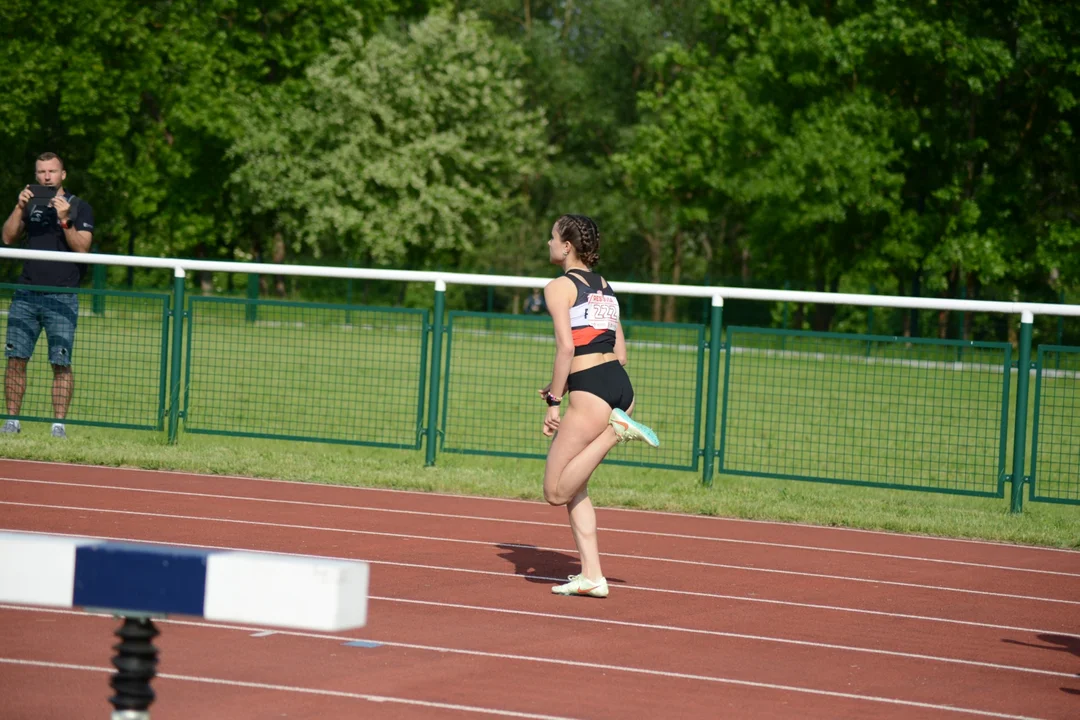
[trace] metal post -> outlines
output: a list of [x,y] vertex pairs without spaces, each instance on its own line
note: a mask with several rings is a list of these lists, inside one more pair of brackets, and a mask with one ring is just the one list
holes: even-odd
[[1022,315],[1019,345],[1018,374],[1014,435],[1014,446],[1011,501],[1010,510],[1013,514],[1022,511],[1025,476],[1025,459],[1027,424],[1029,379],[1031,367],[1031,353],[1033,322],[1033,314],[1025,311]]
[[254,273],[248,273],[247,278],[247,298],[249,302],[246,306],[246,321],[253,324],[257,319],[257,306],[256,302],[259,296],[259,276]]
[[431,466],[435,464],[438,416],[438,406],[443,326],[443,317],[445,306],[445,297],[446,285],[444,281],[438,279],[435,284],[435,304],[432,328],[432,333],[428,412],[428,418],[425,466]]
[[173,305],[172,312],[172,349],[170,361],[170,397],[168,439],[169,444],[176,444],[180,399],[180,376],[182,353],[185,279],[185,271],[177,266],[174,271]]
[[722,330],[723,298],[719,295],[714,295],[712,299],[711,325],[709,343],[709,361],[704,449],[703,484],[711,488],[714,469],[714,463],[717,410],[717,398],[720,391],[719,380],[720,354],[722,347]]

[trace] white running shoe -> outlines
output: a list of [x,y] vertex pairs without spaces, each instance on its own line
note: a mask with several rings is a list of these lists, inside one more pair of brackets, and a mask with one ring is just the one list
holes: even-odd
[[656,433],[650,428],[634,420],[621,409],[615,408],[610,415],[609,423],[615,430],[619,443],[635,440],[643,441],[651,447],[659,447],[660,443]]
[[561,595],[572,596],[587,596],[601,598],[607,597],[609,592],[608,585],[606,579],[602,577],[598,583],[587,579],[582,575],[573,575],[568,577],[569,582],[565,584],[552,587],[552,593]]
[[18,434],[21,430],[19,420],[9,419],[0,426],[0,433],[11,434]]

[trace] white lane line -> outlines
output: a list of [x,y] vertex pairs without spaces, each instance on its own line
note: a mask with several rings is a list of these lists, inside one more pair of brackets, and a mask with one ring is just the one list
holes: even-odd
[[[912,660],[918,660],[1012,672],[1028,673],[1075,680],[1076,675],[1072,673],[931,655],[792,639],[779,637],[697,629],[666,625],[643,623],[528,611],[486,607],[461,604],[375,596],[369,596],[369,599],[393,603],[494,613],[525,617],[573,621],[632,628],[636,630],[653,630],[797,646],[836,651],[862,653]],[[88,613],[74,610],[0,604],[0,610],[9,610],[83,616]],[[258,638],[279,634],[279,630],[254,632],[251,637]],[[375,640],[381,645],[396,646],[394,642]],[[100,612],[91,614],[106,616]]]
[[[311,531],[425,540],[450,542],[473,543],[497,547],[501,546],[526,548],[532,546],[503,543],[488,543],[483,541],[449,540],[445,538],[389,533],[351,529],[210,517],[98,508],[4,501],[0,501],[0,505],[53,509],[80,512],[91,512],[163,519],[171,519]],[[742,566],[713,565],[696,561],[681,561],[721,568],[775,573],[835,580],[887,585],[1001,598],[1079,605],[1080,600],[1072,600],[940,586],[927,585],[841,576],[770,569],[749,568]],[[640,559],[665,561],[661,558],[632,556],[619,556]]]
[[[28,480],[0,477],[0,480],[18,483],[89,488],[97,490],[118,490],[124,492],[141,492],[218,500],[233,500],[262,503],[306,506],[375,513],[383,513],[493,522],[507,522],[514,525],[527,525],[563,529],[567,527],[561,522],[543,522],[539,520],[514,520],[506,518],[399,510],[393,508],[319,503],[295,500],[276,500],[264,498],[248,498],[243,495],[228,495],[172,490],[155,490],[148,488],[132,488],[104,485],[89,485],[77,483],[56,483],[50,480]],[[973,562],[884,553],[871,553],[863,551],[787,543],[773,543],[756,540],[736,540],[728,538],[715,538],[709,535],[693,535],[643,530],[629,530],[621,528],[604,528],[605,533],[612,532],[715,543],[729,543],[737,545],[755,545],[816,552],[936,563],[963,567],[1064,576],[1068,578],[1080,578],[1080,572],[1067,572],[999,565],[983,562]]]
[[[34,480],[0,477],[0,481],[31,484],[54,485],[143,493],[302,506],[368,512],[375,512],[524,525],[529,525],[564,529],[566,525],[561,523],[445,513],[302,501],[154,489],[92,484]],[[931,563],[1080,578],[1080,573],[1057,571],[907,555],[830,548],[808,545],[746,540],[606,527],[603,532],[639,535],[710,542],[782,548]]]
[[[2,462],[48,465],[73,469],[90,468],[125,472],[170,475],[208,480],[223,479],[287,485],[296,487],[323,488],[357,493],[370,492],[421,496],[431,498],[451,498],[473,501],[520,504],[543,508],[542,502],[533,500],[402,489],[327,484],[314,481],[291,480],[248,476],[210,474],[185,471],[110,466],[105,465],[22,459],[6,459]],[[825,532],[860,533],[883,536],[905,541],[912,540],[953,544],[965,544],[986,545],[1023,551],[1062,553],[1080,555],[1080,550],[1029,545],[969,538],[955,538],[847,527],[819,525],[803,522],[795,522],[701,515],[621,507],[599,507],[601,511],[657,516],[717,523],[732,523],[804,528]],[[6,480],[33,482],[54,482],[20,478],[0,478]],[[118,489],[138,489],[118,486]]]
[[[954,625],[1037,634],[1051,634],[1080,638],[1080,635],[1058,630],[1048,630],[910,614],[752,597],[676,590],[629,585],[618,585],[619,589],[637,590],[728,601],[757,603],[787,607],[859,614],[869,616],[943,623]],[[501,577],[505,579],[548,580],[554,583],[563,582],[565,578],[529,575],[524,576],[513,573],[390,561],[368,560],[362,558],[321,555],[316,556],[348,561],[363,560],[371,565]],[[258,547],[246,548],[165,541],[159,541],[172,546],[222,550],[246,550],[271,554],[300,557],[311,557],[312,553],[294,553],[266,550]],[[12,531],[68,537],[91,537],[96,539],[138,543],[157,542],[144,538],[133,538],[99,535],[88,535],[19,530]]]
[[[279,691],[301,694],[361,700],[378,703],[388,703],[458,711],[486,715],[534,720],[573,720],[568,717],[537,714],[395,697],[293,686],[231,680],[220,678],[180,675],[168,673],[157,673],[155,677],[171,680],[254,689]],[[73,670],[99,672],[115,672],[111,668],[63,663],[6,658],[0,658],[0,663],[63,670]]]
[[[399,643],[379,641],[384,646],[444,654],[458,655],[580,668],[591,670],[603,670],[647,676],[749,687],[910,707],[970,714],[984,717],[1005,718],[1012,720],[1037,720],[1027,716],[1019,716],[975,709],[835,691],[738,679],[725,677],[657,670],[637,667],[559,659],[542,656],[532,656],[504,653],[499,653],[406,643]],[[194,621],[165,619],[158,623],[173,625],[250,633],[255,628],[248,626],[223,625]],[[279,635],[308,639],[344,642],[355,640],[353,637],[291,631],[280,631]]]
[[600,618],[577,616],[452,603],[395,598],[371,595],[369,599],[393,603],[408,604],[522,616],[590,623],[648,630],[654,630],[755,641],[888,656],[1010,671],[1031,673],[1073,679],[1077,677],[1074,673],[1062,672],[1019,666],[1015,666],[956,658],[809,641],[786,638],[700,629],[658,624],[623,621]]

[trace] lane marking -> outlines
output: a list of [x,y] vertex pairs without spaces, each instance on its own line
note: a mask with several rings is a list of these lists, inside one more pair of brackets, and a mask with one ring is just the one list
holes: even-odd
[[[639,623],[526,611],[500,609],[460,604],[370,596],[370,599],[387,602],[500,613],[521,616],[586,622],[638,629],[657,630],[821,649],[871,654],[913,660],[921,660],[1011,672],[1018,672],[1070,679],[1076,679],[1075,673],[929,655],[791,639],[740,633],[704,630],[655,624]],[[90,615],[98,617],[113,617],[107,614],[65,609],[0,604],[0,610],[47,613],[83,617]],[[381,646],[428,649],[433,647],[401,643],[393,641],[348,639],[343,645],[359,647],[374,648]],[[250,634],[254,638],[278,634],[288,636],[309,637],[319,639],[336,639],[329,636],[289,631],[276,630]],[[180,624],[193,624],[198,627],[222,627],[232,630],[249,630],[253,628],[180,620],[162,619]],[[459,649],[433,648],[441,652],[457,652]],[[460,648],[460,652],[475,652]]]
[[[157,673],[155,677],[171,680],[254,689],[281,691],[293,693],[361,700],[372,702],[398,704],[438,709],[445,709],[480,714],[534,720],[575,720],[562,716],[545,715],[413,699],[303,687],[232,680],[220,678],[181,675],[168,673]],[[0,663],[54,669],[87,671],[107,673],[115,672],[112,668],[43,661],[26,660],[11,658],[0,658]]]
[[[398,538],[481,544],[494,547],[500,546],[530,548],[534,546],[508,543],[490,543],[483,541],[451,540],[426,536],[410,535],[341,528],[210,517],[86,507],[0,501],[0,505],[50,509],[80,512],[91,512],[163,519],[172,519],[202,522],[209,522],[264,527]],[[744,566],[724,566],[719,564],[714,567],[838,580],[905,587],[992,597],[1074,605],[1080,605],[1080,600],[1073,600],[940,586],[924,585],[891,581],[771,569],[748,568]],[[664,561],[659,558],[640,558],[636,556],[620,556],[629,558]]]
[[[605,664],[501,653],[494,653],[400,643],[383,643],[388,646],[422,651],[564,666],[594,670],[604,670],[656,677],[731,685],[820,696],[960,713],[1011,720],[1040,720],[1036,718],[975,709],[890,698],[730,678]],[[289,687],[160,673],[156,677],[267,689],[293,689]],[[0,658],[0,662],[68,669],[87,669],[108,672],[103,668]],[[250,631],[249,627],[218,625],[188,621],[162,620],[161,623],[201,628]],[[401,702],[405,704],[423,704],[430,707],[441,707],[432,703],[395,698],[375,701],[376,696],[346,693],[343,697],[355,696],[377,702]],[[310,639],[342,641],[350,638],[309,633],[283,632],[283,635]],[[307,689],[314,694],[332,694],[337,695],[337,691],[322,691]],[[543,717],[534,715],[518,714],[510,717]],[[492,714],[502,714],[509,711],[488,710]],[[485,710],[466,706],[472,712]]]
[[[537,526],[565,529],[566,524],[529,520],[520,520],[492,517],[338,504],[241,496],[106,485],[33,480],[0,477],[0,481],[30,484],[54,485],[119,491],[265,503],[396,514]],[[701,541],[781,548],[943,564],[1070,577],[1080,577],[1080,573],[1057,571],[907,555],[841,549],[786,543],[778,543],[694,535],[605,527],[603,532],[651,536]]]
[[[74,469],[87,468],[116,471],[134,475],[140,473],[170,475],[208,480],[223,479],[312,488],[325,488],[362,493],[369,492],[420,496],[430,498],[451,498],[472,501],[523,504],[533,507],[545,507],[543,503],[533,500],[389,488],[339,485],[318,482],[247,476],[210,474],[186,471],[111,466],[105,465],[22,459],[5,459],[0,462],[36,464]],[[598,511],[660,516],[670,518],[699,520],[707,522],[771,525],[782,527],[797,527],[826,532],[861,533],[883,536],[905,541],[910,540],[956,544],[985,545],[1024,551],[1063,553],[1080,555],[1080,550],[966,538],[955,538],[847,527],[819,525],[803,522],[794,522],[700,515],[620,507],[601,507]],[[35,482],[53,482],[21,478],[0,478],[9,480]],[[118,486],[118,489],[140,489]]]
[[[1036,634],[1052,634],[1080,638],[1080,634],[1076,634],[1065,631],[1021,627],[955,619],[865,609],[762,598],[676,590],[619,584],[620,589],[636,590],[706,598],[712,600],[723,600],[766,604],[787,607],[859,614],[868,616],[904,619]],[[562,582],[564,578],[540,576],[524,576],[512,573],[390,561],[364,560],[370,564],[382,566],[501,577],[505,579],[546,580],[554,583]],[[272,554],[299,557],[311,557],[311,553],[295,553],[265,550],[257,547],[247,548],[192,543],[166,542],[172,546],[225,550],[247,550]],[[96,535],[92,538],[125,542],[156,542],[149,539]],[[89,537],[79,534],[16,530],[33,534],[56,535],[67,537]],[[360,558],[325,555],[317,555],[329,559],[356,560]]]

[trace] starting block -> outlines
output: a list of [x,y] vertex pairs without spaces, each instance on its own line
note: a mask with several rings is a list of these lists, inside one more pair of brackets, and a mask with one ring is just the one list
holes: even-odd
[[149,683],[156,673],[157,651],[151,640],[159,634],[152,620],[174,615],[274,627],[334,632],[366,625],[369,572],[367,562],[230,550],[202,550],[155,544],[104,541],[86,538],[7,532],[0,532],[0,602],[68,608],[108,613],[124,620],[115,634],[121,638],[113,664],[117,669],[110,682],[116,694],[108,700],[115,708],[111,720],[147,720],[154,695]]

